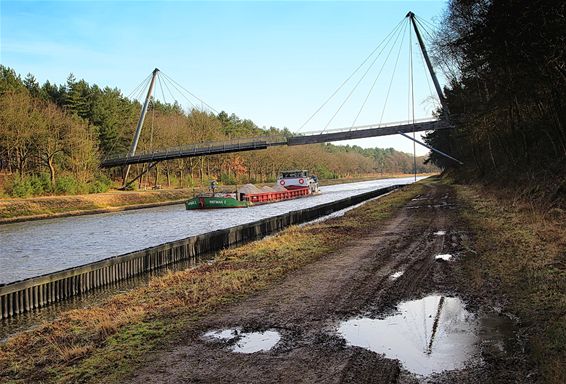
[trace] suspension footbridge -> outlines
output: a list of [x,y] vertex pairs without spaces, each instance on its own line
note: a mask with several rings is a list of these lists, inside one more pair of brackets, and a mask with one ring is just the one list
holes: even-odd
[[[328,129],[328,125],[321,130],[288,135],[265,135],[255,137],[197,143],[173,148],[140,152],[136,152],[137,146],[148,107],[150,103],[156,79],[160,71],[156,68],[152,73],[151,79],[132,143],[128,153],[111,156],[103,160],[100,165],[103,168],[125,166],[124,186],[133,182],[160,162],[176,159],[265,149],[276,146],[295,146],[392,135],[400,134],[409,139],[455,161],[459,161],[411,137],[407,133],[439,130],[452,128],[449,117],[449,110],[447,104],[424,43],[418,26],[423,24],[410,11],[402,22],[406,20],[405,27],[413,28],[425,64],[433,83],[441,108],[440,118],[427,118],[418,120],[414,118],[414,93],[412,93],[413,101],[413,118],[400,122],[369,124],[332,129]],[[149,164],[135,179],[128,181],[128,175],[131,164]],[[307,122],[320,110],[353,75],[353,73],[326,102],[309,118]],[[412,55],[410,66],[411,88],[414,84],[412,77]],[[332,118],[334,118],[351,95],[352,91]],[[371,55],[353,72],[356,73]],[[394,30],[388,37],[391,41]],[[401,32],[400,24],[395,28]],[[400,32],[395,39],[395,43],[399,38]],[[371,64],[375,63],[376,57]]]

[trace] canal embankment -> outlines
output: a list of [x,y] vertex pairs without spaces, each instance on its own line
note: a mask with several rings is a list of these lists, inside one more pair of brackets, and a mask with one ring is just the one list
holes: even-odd
[[470,257],[463,259],[462,276],[467,279],[468,288],[477,304],[497,307],[517,319],[519,327],[516,337],[524,342],[523,347],[529,352],[529,360],[526,364],[530,380],[547,383],[566,383],[566,212],[559,208],[549,208],[546,204],[538,205],[529,199],[516,198],[515,191],[490,190],[481,185],[454,185],[461,207],[461,215],[472,236],[466,244]]
[[64,217],[116,212],[127,210],[147,208],[180,203],[193,196],[193,189],[167,189],[169,190],[112,192],[95,194],[71,196],[51,196],[16,199],[0,199],[0,224]]
[[325,216],[387,193],[397,188],[397,186],[391,186],[363,193],[312,207],[289,212],[244,224],[189,237],[133,252],[108,258],[95,262],[6,284],[0,286],[0,318],[5,319],[59,302],[111,284],[185,260],[195,259],[201,255],[212,253],[233,246],[265,237],[292,225],[301,224]]

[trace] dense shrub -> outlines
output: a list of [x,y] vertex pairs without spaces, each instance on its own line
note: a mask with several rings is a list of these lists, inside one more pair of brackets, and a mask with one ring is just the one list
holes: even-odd
[[88,192],[91,193],[100,193],[107,192],[111,186],[112,184],[112,180],[105,175],[103,174],[98,174],[95,178],[88,186]]
[[313,170],[315,175],[319,178],[322,179],[331,179],[338,178],[336,174],[330,170],[328,168],[326,165],[319,165]]
[[87,193],[89,189],[88,185],[80,182],[72,176],[68,175],[64,175],[59,177],[56,181],[55,189],[55,193],[63,195],[67,194],[71,195],[82,194]]
[[33,195],[33,187],[28,177],[27,178],[16,177],[7,183],[6,190],[9,196],[22,198],[27,197]]
[[34,196],[39,195],[47,194],[52,192],[52,189],[49,174],[43,173],[39,175],[33,175],[30,177],[30,181],[32,188],[33,192],[32,192]]
[[71,175],[63,175],[57,178],[53,189],[51,186],[50,177],[46,172],[41,174],[29,176],[23,178],[18,176],[7,178],[4,188],[4,192],[9,196],[23,198],[35,196],[39,196],[53,193],[61,195],[72,195],[90,193],[100,193],[108,191],[112,184],[112,179],[101,173],[96,176],[94,180],[86,184],[79,181]]

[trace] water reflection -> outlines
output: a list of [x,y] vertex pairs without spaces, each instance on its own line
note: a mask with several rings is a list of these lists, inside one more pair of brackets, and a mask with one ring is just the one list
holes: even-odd
[[429,375],[434,372],[457,369],[461,368],[478,353],[478,332],[480,328],[480,319],[466,310],[462,301],[458,298],[433,295],[419,300],[409,301],[398,305],[398,312],[382,319],[362,318],[356,318],[343,322],[339,325],[338,332],[351,345],[366,348],[377,353],[383,354],[387,357],[400,360],[406,370],[421,375]]

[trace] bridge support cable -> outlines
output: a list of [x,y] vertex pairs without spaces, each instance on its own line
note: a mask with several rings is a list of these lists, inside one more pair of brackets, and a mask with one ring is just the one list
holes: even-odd
[[142,94],[143,90],[147,88],[147,84],[149,83],[152,76],[151,72],[142,82],[138,84],[130,94],[125,98],[129,99],[133,98],[132,97],[137,100],[138,99],[140,94]]
[[[321,133],[324,133],[337,115],[353,94],[356,90],[360,84],[365,78],[369,71],[370,71],[377,60],[381,55],[391,40],[390,38],[368,67],[361,77],[357,82],[333,115],[327,123]],[[395,40],[391,48],[393,48],[398,40],[400,34],[402,33],[400,29],[396,35]],[[403,28],[403,37],[405,33],[405,28]],[[386,59],[386,61],[389,57],[389,54]],[[402,44],[403,38],[400,43]],[[355,120],[352,126],[354,126]],[[363,110],[363,104],[362,107]]]
[[378,50],[385,42],[390,40],[391,36],[395,34],[403,25],[404,20],[401,20],[394,28],[373,50],[362,62],[338,87],[315,111],[299,128],[298,131],[301,131],[321,110],[327,105],[329,101],[333,99],[336,95],[370,59]]
[[[412,120],[413,128],[415,122],[414,87],[414,79],[413,62],[412,39],[412,35],[413,34],[409,33],[409,85],[410,91],[409,89],[410,95],[410,111],[412,114]],[[413,129],[413,155],[414,177],[414,181],[417,182],[417,175],[416,152],[416,138],[415,129]]]
[[[128,152],[128,157],[134,156],[138,143],[142,128],[145,118],[151,97],[153,89],[158,72],[159,74],[159,69],[155,68],[152,73],[152,76],[148,91],[140,116],[136,129],[129,153]],[[125,172],[124,176],[122,189],[125,189],[130,169],[130,165],[128,165]]]
[[[352,123],[352,129],[353,129],[357,121],[367,102],[384,68],[388,61],[391,54],[397,43],[398,38],[402,34],[397,33],[395,40],[391,46],[383,63],[368,92],[353,122]],[[385,46],[382,51],[387,47]],[[373,61],[377,60],[377,58]]]
[[179,90],[182,90],[192,97],[197,100],[202,104],[200,105],[204,105],[212,111],[217,114],[219,113],[216,109],[211,106],[202,99],[195,95],[185,88],[180,84],[163,72],[161,72],[162,77],[163,76],[165,80],[169,81],[176,90],[192,104],[194,105],[184,94]]
[[392,86],[395,76],[400,56],[405,36],[406,31],[406,27],[403,30],[403,36],[400,44],[392,74],[389,84],[386,96],[380,118],[379,124],[381,125],[386,108]]
[[[424,32],[423,37],[425,38],[422,40],[426,40],[427,36],[429,41],[434,41],[435,37],[433,36],[434,32],[438,27],[432,24],[424,19],[419,17],[415,15],[415,19],[417,23],[420,27],[420,30]],[[436,59],[438,65],[445,75],[449,75],[452,80],[458,78],[458,75],[453,68],[453,66],[447,60],[447,55],[437,55]]]
[[431,150],[439,154],[460,164],[461,165],[465,164],[464,163],[457,159],[437,149],[414,138],[407,134],[400,131],[397,133]]
[[[172,88],[178,92],[188,103],[188,107],[187,112],[188,112],[192,109],[197,109],[197,108],[196,104],[192,101],[181,91],[172,82],[168,80],[163,76],[162,75],[164,85],[172,99],[176,101],[176,99],[171,89]],[[170,88],[169,83],[171,83],[171,87]]]
[[[161,92],[161,96],[164,104],[166,105],[167,104],[167,100],[164,91],[163,86],[164,80],[163,82],[160,75],[157,79],[158,81],[159,88]],[[171,99],[174,100],[174,98]],[[155,107],[154,110],[155,112]]]

